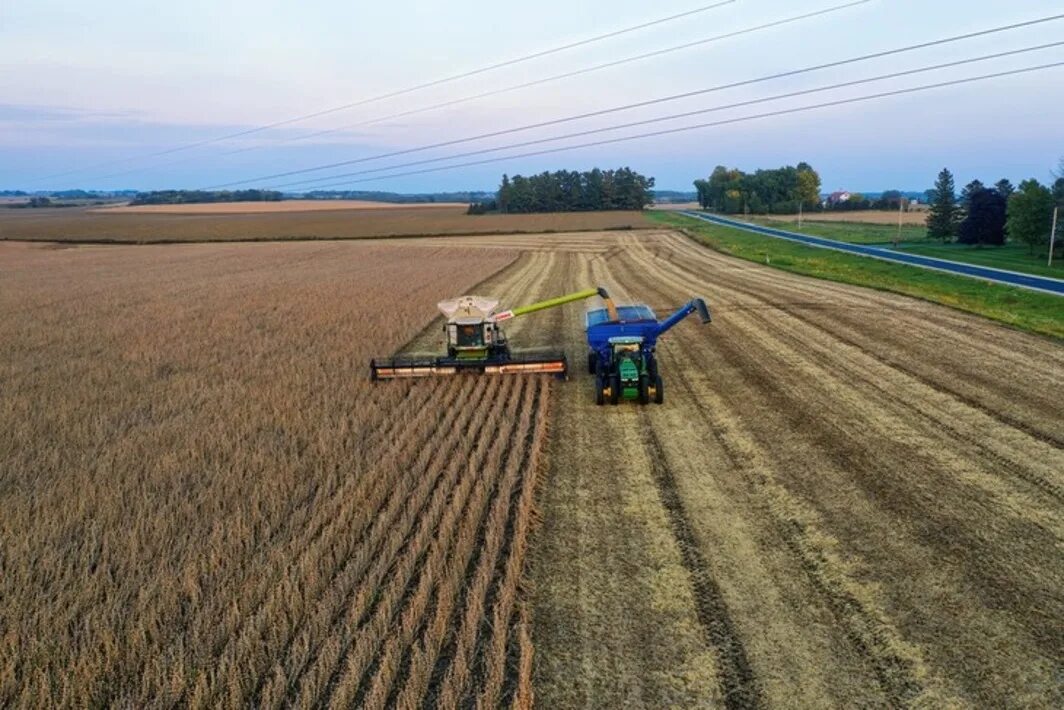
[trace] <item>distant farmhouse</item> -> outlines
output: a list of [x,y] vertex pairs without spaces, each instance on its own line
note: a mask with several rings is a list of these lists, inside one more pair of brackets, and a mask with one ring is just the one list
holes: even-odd
[[847,202],[851,196],[851,193],[847,191],[836,191],[827,196],[824,204],[828,207],[832,207],[838,205],[838,204]]

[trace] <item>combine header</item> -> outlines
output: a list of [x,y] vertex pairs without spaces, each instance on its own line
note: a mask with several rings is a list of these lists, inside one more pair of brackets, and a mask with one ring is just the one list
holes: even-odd
[[397,357],[370,360],[371,380],[452,375],[464,372],[494,374],[548,373],[564,379],[568,374],[567,360],[564,353],[552,352],[512,353],[500,324],[516,317],[599,295],[613,308],[606,289],[597,288],[582,291],[507,310],[497,311],[499,300],[475,296],[464,296],[439,302],[437,306],[447,319],[444,328],[447,345],[447,355],[436,357]]
[[588,371],[596,377],[596,403],[600,405],[607,403],[616,404],[622,399],[636,400],[643,405],[649,402],[663,403],[664,391],[655,353],[657,339],[689,315],[698,312],[704,325],[712,320],[704,299],[694,298],[660,323],[650,306],[642,304],[616,306],[608,299],[605,308],[589,310],[586,316],[586,334],[589,347],[588,358]]

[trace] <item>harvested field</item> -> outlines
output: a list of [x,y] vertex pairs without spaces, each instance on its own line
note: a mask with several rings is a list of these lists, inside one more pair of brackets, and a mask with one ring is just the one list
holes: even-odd
[[[0,478],[0,592],[0,704],[126,703],[405,705],[408,699],[527,703],[533,690],[540,707],[1060,707],[1064,608],[1064,347],[923,301],[788,274],[713,253],[672,232],[618,232],[345,243],[50,248],[0,243],[0,310],[0,386]],[[516,319],[506,329],[515,345],[564,345],[575,367],[572,382],[458,380],[368,387],[362,380],[367,356],[394,348],[435,349],[436,329],[424,327],[437,297],[453,294],[501,268],[476,290],[517,304],[601,283],[621,298],[647,301],[661,315],[698,293],[715,312],[712,326],[683,323],[660,343],[666,405],[596,408],[582,361],[582,307],[572,305]],[[546,461],[537,499],[531,497],[540,460]],[[543,520],[527,548],[528,519]],[[516,584],[527,554],[529,585]]]
[[407,210],[422,209],[459,208],[464,211],[468,205],[461,203],[391,203],[375,201],[347,200],[283,200],[276,201],[143,205],[121,205],[109,207],[96,208],[91,211],[112,214],[215,214],[300,212],[315,211],[356,210],[385,210],[394,209]]
[[[543,707],[595,706],[854,707],[906,706],[1060,707],[1064,575],[1064,404],[1064,347],[941,307],[888,294],[797,277],[718,255],[674,234],[618,233],[562,252],[549,237],[507,271],[492,290],[520,302],[600,282],[619,295],[646,300],[662,314],[697,293],[708,297],[716,322],[703,328],[686,322],[664,340],[660,353],[667,395],[664,407],[596,408],[588,376],[558,387],[551,427],[551,465],[542,490],[543,528],[533,549],[535,696]],[[514,320],[511,338],[563,342],[575,363],[582,351],[580,308]],[[504,241],[486,238],[461,242],[500,246]]]
[[123,213],[114,210],[64,209],[0,210],[0,241],[11,240],[112,243],[156,243],[218,241],[259,241],[369,238],[387,236],[533,233],[614,229],[641,229],[655,226],[641,212],[580,212],[572,213],[467,215],[465,205],[321,211],[288,211],[259,213],[159,214]]
[[[891,210],[857,210],[853,211],[820,212],[806,213],[803,218],[805,222],[844,222],[893,225],[898,224],[898,212]],[[902,213],[902,225],[925,225],[927,217],[927,211],[918,209]],[[797,220],[797,215],[760,215],[766,219],[789,222]]]
[[428,323],[434,302],[513,261],[514,253],[439,246],[403,250],[371,244],[318,244],[52,248],[0,243],[0,390],[0,706],[363,706],[480,703],[490,707],[528,693],[529,647],[518,596],[535,480],[544,443],[550,382],[542,379],[456,380],[374,387],[366,379],[368,357],[394,350]]

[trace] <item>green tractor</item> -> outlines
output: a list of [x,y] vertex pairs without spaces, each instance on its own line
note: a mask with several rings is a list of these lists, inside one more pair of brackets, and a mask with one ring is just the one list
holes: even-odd
[[664,393],[662,380],[657,371],[656,362],[652,355],[645,353],[643,346],[644,339],[639,336],[623,336],[610,338],[611,354],[610,360],[612,365],[609,374],[603,373],[601,386],[596,388],[596,404],[602,405],[606,403],[615,404],[622,400],[635,400],[642,404],[646,404],[652,401],[658,404],[663,403]]
[[596,404],[616,404],[622,400],[635,400],[642,404],[653,402],[661,404],[664,398],[662,379],[658,371],[656,352],[657,339],[692,313],[698,313],[704,325],[712,320],[704,299],[694,298],[660,323],[650,307],[644,304],[618,305],[607,299],[605,307],[589,310],[586,315],[586,333],[588,344],[588,372],[595,376]]

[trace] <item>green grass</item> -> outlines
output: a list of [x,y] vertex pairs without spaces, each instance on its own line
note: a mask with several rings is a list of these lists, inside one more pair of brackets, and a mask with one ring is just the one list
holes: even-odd
[[1055,260],[1053,267],[1047,266],[1047,255],[1043,253],[1039,255],[1031,255],[1026,245],[1007,245],[999,247],[985,247],[981,248],[955,244],[925,244],[923,245],[903,245],[902,250],[916,254],[1038,275],[1064,278],[1064,259]]
[[[897,226],[855,222],[816,222],[804,220],[799,231],[797,219],[784,221],[759,217],[750,217],[748,221],[765,226],[857,244],[892,244],[898,233]],[[926,227],[919,225],[902,225],[900,241],[904,243],[926,243]]]
[[989,318],[1029,332],[1064,339],[1064,298],[959,276],[808,246],[708,223],[678,214],[666,212],[648,212],[649,218],[665,225],[683,229],[698,241],[720,252],[787,271],[828,280],[894,292],[930,301]]

